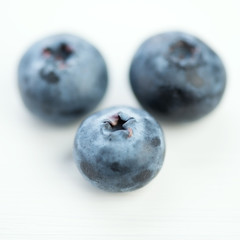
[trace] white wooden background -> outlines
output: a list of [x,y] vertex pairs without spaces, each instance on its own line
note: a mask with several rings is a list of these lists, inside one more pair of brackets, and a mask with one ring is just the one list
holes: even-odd
[[[9,240],[48,239],[55,240],[88,239],[165,240],[240,240],[240,151],[239,143],[240,125],[240,30],[239,26],[240,20],[238,1],[230,0],[195,1],[151,0],[95,0],[74,1],[70,0],[43,0],[39,1],[25,0],[8,1],[0,0],[0,125],[0,240]],[[73,140],[78,123],[64,128],[48,125],[31,116],[24,107],[19,96],[16,81],[16,69],[20,56],[31,43],[40,38],[49,34],[67,32],[78,34],[86,38],[98,47],[105,57],[109,68],[110,82],[107,94],[97,109],[119,104],[128,104],[132,106],[139,106],[132,93],[128,81],[128,71],[130,60],[139,44],[146,38],[158,32],[175,29],[189,32],[197,35],[211,45],[225,61],[228,72],[228,83],[226,93],[219,107],[211,114],[200,121],[181,126],[173,126],[163,125],[166,137],[167,152],[163,169],[155,180],[146,187],[135,192],[119,194],[109,194],[94,188],[83,179],[73,163],[71,152]]]

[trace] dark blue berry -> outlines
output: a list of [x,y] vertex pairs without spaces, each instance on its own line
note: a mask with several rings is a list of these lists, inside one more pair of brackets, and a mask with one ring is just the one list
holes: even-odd
[[24,103],[29,110],[40,117],[46,120],[57,123],[67,123],[75,120],[95,108],[103,97],[106,91],[108,79],[106,65],[102,56],[96,48],[86,41],[79,37],[67,34],[61,34],[48,37],[41,40],[30,47],[21,59],[18,70],[18,82],[21,95]]
[[200,118],[212,111],[217,106],[221,99],[225,88],[226,80],[226,73],[222,62],[215,52],[198,38],[188,34],[180,32],[167,32],[151,37],[144,42],[137,51],[132,62],[130,70],[130,80],[132,88],[137,98],[144,108],[163,119],[170,121],[188,121]]
[[114,192],[120,192],[131,191],[142,187],[151,181],[157,174],[161,168],[163,163],[165,151],[165,145],[163,133],[159,125],[147,112],[129,107],[112,107],[96,113],[87,118],[80,126],[76,134],[74,145],[74,155],[77,166],[82,174],[92,183],[96,186],[104,190]]

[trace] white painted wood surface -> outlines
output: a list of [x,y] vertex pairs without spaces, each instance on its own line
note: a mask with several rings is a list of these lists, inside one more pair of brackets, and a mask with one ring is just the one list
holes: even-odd
[[[0,27],[1,31],[0,46],[0,108],[1,112],[0,127],[0,240],[52,239],[51,240],[88,239],[113,240],[123,239],[130,240],[153,240],[158,239],[173,240],[240,240],[240,150],[239,146],[240,114],[239,108],[240,100],[240,34],[239,27],[240,19],[238,1],[231,0],[225,1],[185,1],[124,0],[120,1],[106,0],[63,1],[59,0],[45,1],[10,0],[1,2]],[[71,153],[74,134],[79,123],[66,127],[50,126],[31,116],[24,107],[19,96],[16,81],[16,69],[19,58],[29,44],[46,35],[61,32],[69,32],[81,35],[97,46],[105,57],[109,68],[110,83],[107,94],[97,109],[119,104],[127,104],[133,106],[139,106],[132,93],[128,81],[128,71],[130,60],[139,44],[150,35],[163,31],[177,29],[187,31],[197,35],[208,43],[218,52],[225,62],[228,70],[228,82],[226,94],[219,107],[211,114],[202,120],[182,126],[173,126],[163,125],[166,137],[167,151],[164,167],[156,179],[145,188],[131,193],[117,194],[109,194],[94,188],[83,179],[74,165]]]

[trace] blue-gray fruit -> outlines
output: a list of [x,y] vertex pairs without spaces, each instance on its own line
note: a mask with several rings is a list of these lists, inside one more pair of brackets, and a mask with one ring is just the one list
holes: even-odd
[[100,101],[103,97],[107,87],[108,78],[106,65],[103,58],[97,49],[92,45],[83,39],[73,35],[65,34],[60,34],[47,37],[37,42],[28,49],[21,59],[18,70],[18,83],[21,95],[24,103],[29,110],[43,119],[56,123],[67,123],[75,120],[93,109]]
[[130,80],[132,88],[137,98],[143,107],[159,117],[168,121],[173,121],[177,122],[194,120],[202,117],[210,112],[217,106],[221,99],[226,85],[226,74],[224,66],[221,60],[213,50],[199,39],[186,33],[180,32],[167,32],[152,37],[146,40],[138,49],[132,61],[130,69]]
[[112,107],[96,113],[87,118],[80,126],[75,136],[74,149],[74,156],[76,164],[82,174],[94,185],[104,190],[112,192],[120,192],[131,191],[142,187],[151,181],[157,174],[161,168],[163,163],[165,151],[165,145],[163,132],[157,122],[146,112],[142,110],[129,107]]

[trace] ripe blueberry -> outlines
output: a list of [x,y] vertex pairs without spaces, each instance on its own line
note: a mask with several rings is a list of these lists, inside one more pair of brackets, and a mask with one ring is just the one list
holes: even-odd
[[131,191],[142,187],[151,181],[158,173],[163,163],[165,151],[165,145],[163,132],[158,124],[147,112],[129,107],[112,107],[96,113],[87,118],[80,126],[75,136],[74,149],[74,155],[76,164],[82,174],[94,185],[104,190],[114,192],[120,192]]
[[106,90],[108,81],[106,65],[103,58],[96,48],[86,41],[74,35],[62,34],[45,38],[37,42],[29,48],[22,58],[19,65],[18,72],[18,83],[21,95],[24,103],[29,110],[40,117],[49,121],[57,123],[67,123],[75,120],[84,114],[92,110],[99,102],[103,97]]
[[212,111],[217,106],[221,99],[225,88],[226,80],[226,73],[222,62],[214,51],[199,39],[191,35],[181,32],[167,32],[151,37],[144,42],[137,51],[132,61],[130,69],[130,80],[132,88],[137,98],[144,108],[164,119],[170,121],[188,121],[200,118]]

